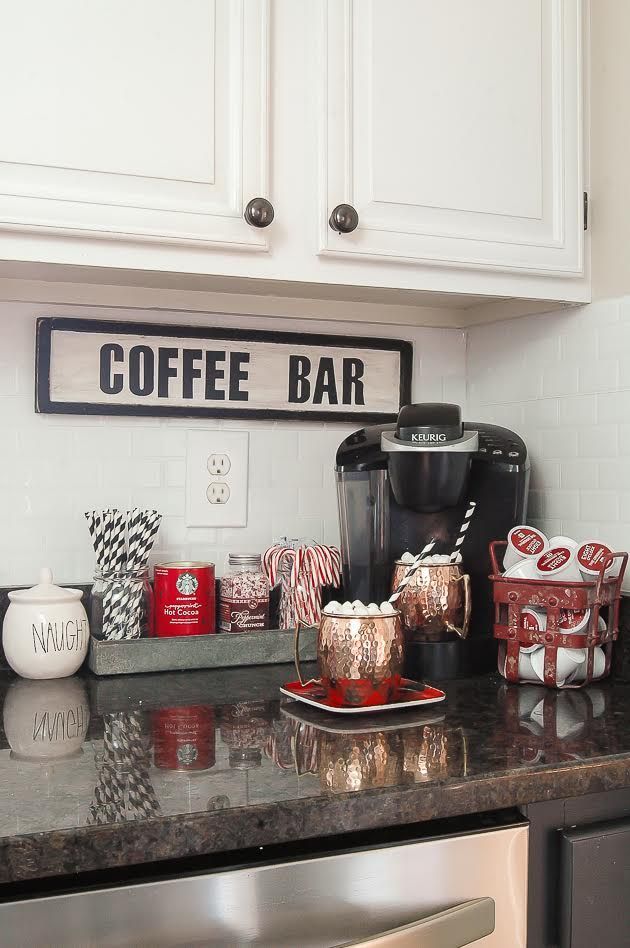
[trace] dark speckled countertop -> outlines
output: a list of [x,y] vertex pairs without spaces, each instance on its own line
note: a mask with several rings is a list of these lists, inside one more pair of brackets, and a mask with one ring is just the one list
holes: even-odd
[[0,702],[4,702],[0,735],[0,883],[230,851],[521,805],[537,801],[630,786],[630,684],[622,679],[580,691],[552,692],[537,686],[506,686],[496,675],[448,684],[446,702],[424,710],[364,720],[358,725],[279,701],[278,685],[292,675],[289,665],[240,670],[204,671],[105,679],[79,677],[49,682],[28,682],[0,672]]

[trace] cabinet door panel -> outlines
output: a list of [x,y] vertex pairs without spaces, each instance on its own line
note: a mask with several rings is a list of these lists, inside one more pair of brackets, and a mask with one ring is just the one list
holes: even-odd
[[[479,0],[475,4],[464,0],[327,0],[323,37],[327,52],[323,116],[323,176],[321,220],[321,250],[327,252],[512,270],[526,270],[573,275],[582,271],[581,17],[579,0]],[[352,203],[359,212],[359,227],[353,234],[338,236],[325,225],[331,208],[342,201]]]
[[242,218],[243,206],[251,197],[267,194],[267,54],[268,0],[133,0],[91,0],[90,4],[75,0],[21,0],[0,9],[0,120],[4,131],[0,143],[0,229],[51,229],[59,233],[92,233],[98,236],[266,248],[265,235],[249,227]]

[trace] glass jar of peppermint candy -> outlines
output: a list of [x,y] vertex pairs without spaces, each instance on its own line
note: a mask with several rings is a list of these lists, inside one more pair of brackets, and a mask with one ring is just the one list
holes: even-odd
[[261,554],[230,553],[228,559],[228,567],[220,582],[219,627],[221,632],[245,632],[260,631],[269,628],[269,599],[270,589],[269,582],[262,569]]

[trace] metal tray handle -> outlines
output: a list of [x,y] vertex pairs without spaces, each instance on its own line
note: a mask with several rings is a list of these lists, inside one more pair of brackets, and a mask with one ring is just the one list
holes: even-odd
[[342,948],[463,948],[491,934],[495,928],[495,901],[488,897],[462,903],[450,909],[364,940],[349,942]]

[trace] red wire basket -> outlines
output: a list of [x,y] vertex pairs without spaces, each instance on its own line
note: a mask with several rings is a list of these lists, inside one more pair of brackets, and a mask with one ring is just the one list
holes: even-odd
[[[489,577],[492,582],[495,607],[494,637],[499,640],[498,669],[508,682],[521,682],[519,675],[519,657],[521,647],[545,646],[543,684],[554,688],[563,687],[578,688],[595,680],[593,673],[595,648],[602,645],[605,658],[605,667],[602,675],[598,675],[596,680],[600,680],[610,674],[613,644],[617,640],[621,589],[628,558],[628,553],[611,553],[600,565],[599,575],[591,582],[569,582],[512,578],[501,575],[497,555],[501,550],[501,563],[507,541],[494,541],[489,545],[493,573]],[[557,669],[558,648],[587,649],[586,674],[584,680],[574,684],[562,684],[558,682]],[[577,611],[590,610],[588,625],[581,631],[576,633],[563,631],[560,626],[562,610]],[[526,628],[521,611],[527,606],[547,610],[546,630]],[[605,573],[616,559],[621,561],[618,575],[606,577]],[[605,629],[600,629],[600,614],[604,610]]]

